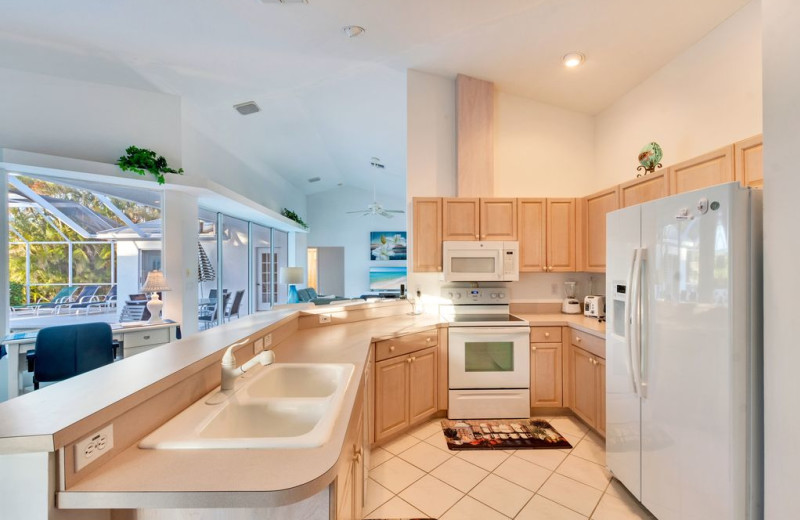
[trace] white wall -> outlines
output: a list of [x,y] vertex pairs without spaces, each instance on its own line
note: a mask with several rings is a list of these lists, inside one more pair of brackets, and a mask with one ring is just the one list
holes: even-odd
[[[364,209],[372,202],[372,191],[345,186],[337,189],[308,196],[308,208],[310,232],[307,236],[307,247],[344,246],[344,294],[339,296],[356,297],[369,291],[369,267],[389,265],[401,266],[406,264],[402,261],[372,261],[369,243],[371,231],[406,231],[406,217],[401,213],[390,219],[379,216],[363,216],[359,214],[346,214],[346,212]],[[402,209],[406,207],[406,198],[402,193],[394,196],[379,195],[379,202],[387,209]]]
[[797,433],[800,429],[800,381],[796,369],[800,364],[800,349],[797,341],[796,310],[787,297],[800,292],[797,258],[800,254],[800,242],[797,231],[797,203],[800,192],[800,176],[797,171],[797,152],[800,147],[800,63],[796,54],[800,46],[800,5],[794,0],[763,0],[764,52],[764,227],[765,407],[765,519],[795,518],[800,502],[797,487],[797,468],[800,464],[800,448],[797,442]]
[[536,101],[495,90],[494,197],[573,197],[587,194],[587,185],[593,174],[594,166],[594,118],[590,115],[574,112]]
[[642,146],[651,141],[659,142],[664,151],[662,164],[666,167],[734,142],[760,133],[762,129],[761,44],[761,26],[760,1],[753,0],[701,40],[598,115],[596,119],[596,174],[590,185],[592,191],[635,178],[638,163],[637,156]]

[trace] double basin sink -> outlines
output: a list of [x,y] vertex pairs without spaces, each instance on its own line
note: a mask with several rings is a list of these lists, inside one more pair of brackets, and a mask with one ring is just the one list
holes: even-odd
[[198,401],[140,441],[139,447],[149,449],[233,449],[308,448],[320,446],[329,439],[336,419],[340,412],[345,392],[354,370],[354,364],[303,364],[288,363],[270,365],[248,373],[240,378],[233,390],[225,391],[216,390]]

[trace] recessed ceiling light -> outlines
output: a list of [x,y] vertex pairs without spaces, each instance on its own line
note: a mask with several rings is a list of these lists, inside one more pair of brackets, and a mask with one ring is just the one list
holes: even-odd
[[250,102],[246,102],[234,105],[233,109],[234,108],[242,115],[249,115],[261,111],[257,104],[253,101],[248,101]]
[[563,62],[566,67],[572,68],[576,67],[584,62],[585,58],[584,54],[578,53],[569,53],[564,55],[562,59]]
[[342,30],[348,38],[354,38],[359,36],[365,32],[365,30],[363,27],[355,25],[344,26]]

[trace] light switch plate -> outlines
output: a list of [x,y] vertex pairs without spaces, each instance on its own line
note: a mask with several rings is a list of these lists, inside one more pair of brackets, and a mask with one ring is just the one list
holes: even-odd
[[330,323],[331,321],[331,315],[329,314],[322,314],[320,315],[319,316],[319,323]]
[[108,452],[113,448],[113,424],[109,424],[100,430],[89,436],[77,442],[74,447],[75,472],[79,471],[86,466],[99,458],[99,457]]

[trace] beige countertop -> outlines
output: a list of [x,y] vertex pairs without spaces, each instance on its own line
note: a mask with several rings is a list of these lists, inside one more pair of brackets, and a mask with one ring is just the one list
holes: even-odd
[[517,316],[526,320],[533,326],[569,326],[579,330],[605,339],[606,322],[599,322],[597,318],[593,318],[587,317],[581,314],[564,314],[560,313],[544,314],[526,314],[518,313]]

